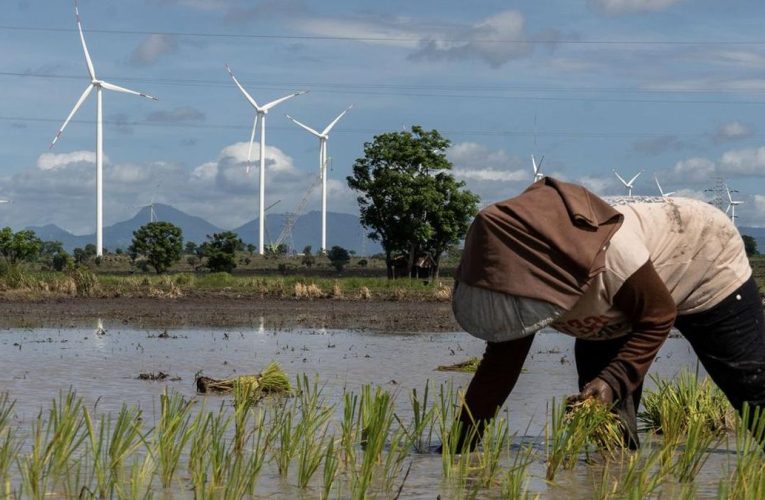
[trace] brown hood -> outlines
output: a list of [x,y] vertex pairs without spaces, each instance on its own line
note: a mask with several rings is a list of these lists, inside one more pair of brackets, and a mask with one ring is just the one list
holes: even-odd
[[543,300],[569,310],[581,295],[588,280],[603,270],[606,248],[612,236],[621,225],[623,216],[597,196],[580,186],[545,177],[516,197],[493,204],[479,212],[467,233],[463,255],[456,276],[457,280],[475,286],[495,291]]

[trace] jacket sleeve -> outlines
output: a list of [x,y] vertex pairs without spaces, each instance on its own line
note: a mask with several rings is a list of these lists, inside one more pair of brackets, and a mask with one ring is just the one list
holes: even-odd
[[493,418],[513,388],[521,372],[523,364],[531,347],[534,335],[530,335],[516,340],[498,343],[488,342],[482,359],[468,387],[465,397],[465,402],[460,415],[460,420],[463,424],[463,429],[473,424],[478,424],[479,434],[487,420]]
[[614,297],[613,306],[621,311],[632,326],[632,332],[617,354],[598,376],[609,384],[614,391],[615,399],[622,399],[625,395],[634,391],[643,381],[645,375],[672,327],[676,318],[677,312],[675,303],[664,283],[649,260],[626,280]]

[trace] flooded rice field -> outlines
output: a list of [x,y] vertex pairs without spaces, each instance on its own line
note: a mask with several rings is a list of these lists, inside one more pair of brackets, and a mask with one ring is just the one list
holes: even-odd
[[[208,329],[142,330],[104,324],[105,333],[98,333],[94,328],[50,329],[12,329],[0,331],[0,382],[14,404],[10,426],[19,430],[22,456],[34,450],[31,435],[40,410],[46,411],[58,396],[72,390],[93,415],[117,415],[124,403],[142,409],[144,433],[150,430],[160,418],[162,394],[170,390],[194,402],[195,408],[233,412],[231,395],[196,395],[195,377],[200,374],[219,379],[257,373],[272,361],[277,361],[292,380],[303,372],[311,382],[317,380],[324,406],[330,408],[327,427],[338,431],[347,421],[348,393],[361,394],[363,385],[379,386],[391,396],[395,415],[390,428],[407,426],[414,420],[410,396],[414,388],[421,398],[428,380],[432,406],[439,388],[451,386],[455,392],[466,387],[472,374],[434,371],[440,365],[451,365],[482,354],[484,343],[462,333],[381,333],[328,330]],[[387,489],[369,489],[372,497],[430,498],[475,496],[499,497],[511,490],[500,487],[502,470],[512,469],[514,456],[529,456],[523,471],[523,488],[542,497],[592,498],[610,496],[602,478],[614,473],[597,460],[593,466],[581,459],[572,470],[559,470],[553,482],[546,481],[545,429],[551,401],[577,392],[572,339],[552,332],[538,334],[518,383],[505,406],[509,437],[497,477],[474,489],[444,477],[450,476],[441,455],[431,451],[441,442],[438,429],[428,432],[430,439],[420,451],[408,450],[400,456],[396,476]],[[661,491],[701,497],[717,497],[719,482],[735,468],[735,447],[731,435],[715,443],[690,488],[670,480]],[[284,473],[276,454],[259,469],[255,495],[322,497],[327,478],[326,465],[317,466],[315,477],[299,489],[295,471]],[[650,372],[664,378],[674,377],[682,368],[696,369],[696,359],[684,338],[669,338]],[[173,483],[164,489],[157,479],[140,495],[161,493],[172,498],[194,497],[195,478],[185,450]],[[18,494],[29,481],[28,475],[11,466],[5,491]],[[353,497],[359,490],[336,481],[327,491],[330,497]],[[139,380],[140,374],[167,374],[162,381]],[[656,438],[642,436],[646,451],[658,447]],[[317,447],[329,442],[329,430],[316,434]],[[392,454],[393,443],[387,442],[377,462]],[[82,491],[92,492],[96,479],[86,477]],[[278,403],[263,401],[258,406],[267,408]],[[356,446],[360,465],[365,451]],[[56,494],[69,490],[48,486]],[[466,464],[465,470],[476,470],[477,466]]]

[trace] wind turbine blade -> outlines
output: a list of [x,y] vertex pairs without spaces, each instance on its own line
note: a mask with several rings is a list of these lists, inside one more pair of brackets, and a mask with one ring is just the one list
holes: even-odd
[[727,196],[729,200],[729,202],[733,202],[731,194],[731,192],[728,186],[726,184],[726,190]]
[[136,95],[153,100],[157,101],[158,98],[144,93],[128,89],[108,82],[102,81],[100,84],[102,88],[113,91],[130,94]]
[[92,84],[89,84],[78,100],[74,107],[60,128],[50,144],[49,149],[53,147],[59,138],[70,121],[82,104],[92,91],[94,87]]
[[630,180],[628,184],[631,185],[642,173],[642,171],[640,171]]
[[249,144],[247,160],[246,167],[246,174],[250,174],[252,148],[255,136],[259,115],[257,112],[255,116],[252,129],[251,136]]
[[664,196],[665,194],[659,182],[657,177],[655,175],[655,181],[660,193],[660,195]]
[[260,112],[262,110],[254,99],[244,88],[237,79],[228,65],[226,65],[226,69],[237,86],[245,97],[256,110]]
[[613,171],[613,172],[618,179],[622,182],[625,187],[628,187],[628,183],[619,175],[619,173],[614,170]]
[[536,163],[534,155],[532,153],[531,157],[534,174],[537,174],[538,170],[538,167]]
[[75,8],[75,12],[77,25],[83,48],[86,61],[87,67],[91,81],[96,79],[94,67],[86,44],[83,32],[79,13],[77,0],[75,0],[74,4]]
[[263,111],[267,111],[279,104],[294,97],[308,93],[308,91],[298,91],[283,97],[270,102],[263,106],[262,109]]
[[353,106],[351,105],[334,119],[322,132],[322,135],[326,136],[336,124]]
[[287,118],[297,125],[314,135],[318,137],[322,136],[323,135],[310,127],[300,122],[289,115],[285,115]]
[[725,213],[728,214],[732,206],[733,206],[732,203],[729,203],[728,207],[726,209]]

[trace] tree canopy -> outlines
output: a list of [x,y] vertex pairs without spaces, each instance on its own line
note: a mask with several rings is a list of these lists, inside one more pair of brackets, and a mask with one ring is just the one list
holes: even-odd
[[393,276],[392,267],[394,254],[407,255],[410,270],[416,257],[423,254],[430,255],[436,265],[436,277],[440,255],[450,246],[460,241],[466,232],[470,221],[477,211],[478,196],[465,189],[463,182],[457,181],[451,173],[452,165],[445,155],[450,142],[436,130],[427,131],[419,126],[413,126],[410,131],[389,132],[374,137],[373,141],[364,144],[364,156],[355,161],[352,175],[347,178],[348,185],[359,193],[360,222],[369,231],[368,236],[383,245],[389,277]]
[[207,260],[206,265],[213,272],[230,272],[236,267],[235,256],[236,251],[243,247],[243,243],[236,233],[229,231],[225,231],[220,233],[216,233],[207,236],[208,240],[201,245],[202,251]]
[[131,255],[143,255],[158,274],[165,272],[169,267],[180,260],[183,250],[183,240],[181,228],[169,222],[151,222],[142,226],[137,230],[133,232],[133,238],[130,250]]
[[22,261],[29,261],[34,259],[38,256],[42,243],[41,241],[32,230],[22,230],[14,233],[10,227],[5,227],[0,230],[0,253],[8,264],[14,265]]

